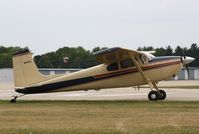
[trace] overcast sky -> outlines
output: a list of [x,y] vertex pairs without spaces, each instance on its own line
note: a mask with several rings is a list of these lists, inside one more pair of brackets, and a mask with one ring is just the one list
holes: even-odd
[[90,50],[96,46],[115,47],[113,46],[123,47],[131,49],[136,49],[140,46],[150,45],[157,47],[170,45],[174,48],[178,45],[189,47],[192,43],[199,43],[199,0],[0,0],[0,45],[9,46],[20,46],[22,47],[27,46],[37,54],[41,54],[50,51],[54,51],[59,48],[65,46],[73,47],[76,46],[82,46]]

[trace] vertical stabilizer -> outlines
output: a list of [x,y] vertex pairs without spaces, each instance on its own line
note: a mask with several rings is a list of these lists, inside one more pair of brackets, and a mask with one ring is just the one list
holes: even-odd
[[43,75],[39,72],[35,63],[33,59],[32,58],[32,53],[28,50],[30,49],[24,49],[24,50],[17,52],[14,54],[13,55],[13,63],[14,79],[15,87],[17,88],[21,88],[33,85],[34,84],[57,77],[56,75]]

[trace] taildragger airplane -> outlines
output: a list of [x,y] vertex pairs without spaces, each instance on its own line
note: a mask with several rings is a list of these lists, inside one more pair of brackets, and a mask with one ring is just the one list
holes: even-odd
[[127,87],[138,86],[148,84],[151,90],[148,95],[148,98],[150,101],[163,100],[166,98],[166,92],[163,90],[159,90],[156,84],[158,81],[167,80],[177,75],[182,68],[192,62],[194,58],[186,56],[166,56],[156,57],[151,54],[154,52],[147,52],[130,50],[118,47],[114,47],[96,52],[94,55],[98,62],[102,63],[102,64],[75,72],[74,73],[58,75],[43,75],[39,72],[35,63],[32,57],[32,54],[29,49],[25,49],[14,54],[13,55],[13,63],[14,77],[15,91],[21,94],[19,95],[14,95],[10,102],[15,103],[17,98],[29,94],[44,93],[73,91],[82,90],[88,90],[95,89],[95,90],[111,88]]

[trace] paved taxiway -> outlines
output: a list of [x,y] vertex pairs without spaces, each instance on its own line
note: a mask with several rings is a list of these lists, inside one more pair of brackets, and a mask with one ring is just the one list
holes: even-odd
[[[139,90],[135,90],[135,88],[130,87],[128,88],[107,89],[106,89],[98,91],[93,90],[85,91],[62,92],[57,93],[39,94],[27,95],[20,98],[18,99],[21,100],[148,100],[147,96],[149,91],[150,91],[149,88],[142,88]],[[199,89],[193,89],[185,88],[181,89],[171,88],[166,88],[164,89],[167,93],[167,97],[166,100],[181,101],[199,101]],[[9,83],[0,83],[0,100],[10,100],[12,95],[18,94],[14,91],[13,87],[13,84]],[[176,84],[183,87],[186,85],[194,86],[198,86],[199,85],[199,81],[181,81],[183,82]],[[159,86],[170,85],[175,86],[173,81],[169,82],[164,82],[159,84]]]

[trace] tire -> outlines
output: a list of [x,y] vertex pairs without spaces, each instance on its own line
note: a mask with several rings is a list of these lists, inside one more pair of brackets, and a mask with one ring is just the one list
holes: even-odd
[[150,91],[148,95],[148,99],[151,101],[157,101],[159,98],[159,93],[156,91]]
[[159,98],[161,100],[165,100],[166,96],[167,96],[165,91],[163,90],[159,90],[159,91],[161,94]]
[[10,102],[11,103],[16,103],[16,100],[15,99],[11,99]]

